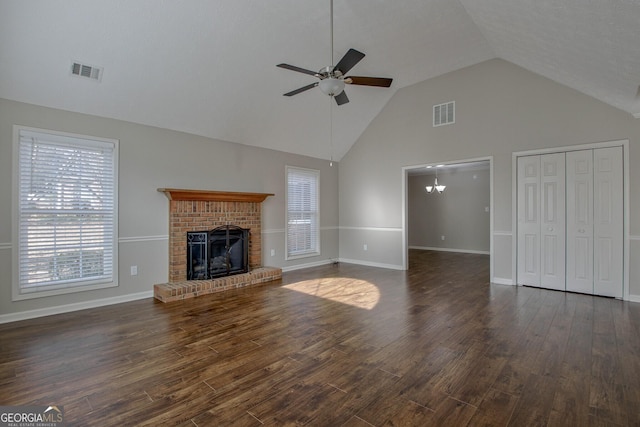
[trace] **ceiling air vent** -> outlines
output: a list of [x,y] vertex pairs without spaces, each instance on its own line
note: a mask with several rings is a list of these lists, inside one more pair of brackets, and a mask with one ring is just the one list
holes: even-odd
[[77,62],[73,62],[71,69],[72,75],[89,78],[97,81],[101,80],[103,68],[88,65]]
[[450,102],[436,105],[433,106],[433,127],[451,124],[455,123],[455,100]]

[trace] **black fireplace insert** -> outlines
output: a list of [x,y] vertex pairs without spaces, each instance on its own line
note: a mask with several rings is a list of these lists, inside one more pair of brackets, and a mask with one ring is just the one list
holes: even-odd
[[251,230],[232,225],[225,225],[209,231],[203,231],[187,232],[187,280],[204,280],[248,272],[249,236]]

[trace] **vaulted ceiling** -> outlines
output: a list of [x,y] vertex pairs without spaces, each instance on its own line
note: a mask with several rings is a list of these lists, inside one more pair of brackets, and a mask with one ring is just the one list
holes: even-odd
[[[330,64],[330,0],[195,0],[173,1],[151,0],[0,0],[0,97],[40,105],[187,132],[212,138],[316,157],[340,159],[398,89],[460,68],[499,57],[640,117],[640,1],[629,0],[334,0],[334,64],[352,47],[367,55],[350,74],[394,78],[389,89],[348,85],[349,104],[338,106],[316,88],[288,98],[284,93],[316,81],[315,77],[275,67],[283,62],[316,71]],[[73,61],[103,68],[100,81],[73,76],[70,70]]]

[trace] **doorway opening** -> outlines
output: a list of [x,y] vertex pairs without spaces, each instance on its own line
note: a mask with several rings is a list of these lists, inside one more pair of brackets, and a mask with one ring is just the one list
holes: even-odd
[[[493,248],[493,180],[492,157],[442,162],[427,163],[403,168],[403,269],[409,269],[409,250],[424,250],[478,254],[488,254],[490,259],[490,276],[493,277],[493,264],[492,260]],[[436,172],[439,187],[446,187],[440,192],[435,189]]]

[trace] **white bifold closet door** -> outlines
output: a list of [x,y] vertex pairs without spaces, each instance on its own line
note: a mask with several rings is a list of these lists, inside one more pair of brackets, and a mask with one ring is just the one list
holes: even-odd
[[517,216],[518,220],[517,247],[517,284],[623,298],[623,205],[623,156],[622,147],[608,147],[549,154],[518,157],[517,168]]
[[623,172],[622,146],[589,150],[574,151],[566,153],[567,165],[567,272],[566,290],[621,298],[623,290]]
[[540,222],[539,218],[540,192],[540,161],[539,156],[518,157],[517,172],[518,187],[517,196],[518,231],[517,252],[518,256],[517,267],[517,285],[540,286]]
[[565,153],[549,154],[518,157],[518,235],[517,284],[561,290],[565,290],[565,237],[566,233],[565,222]]

